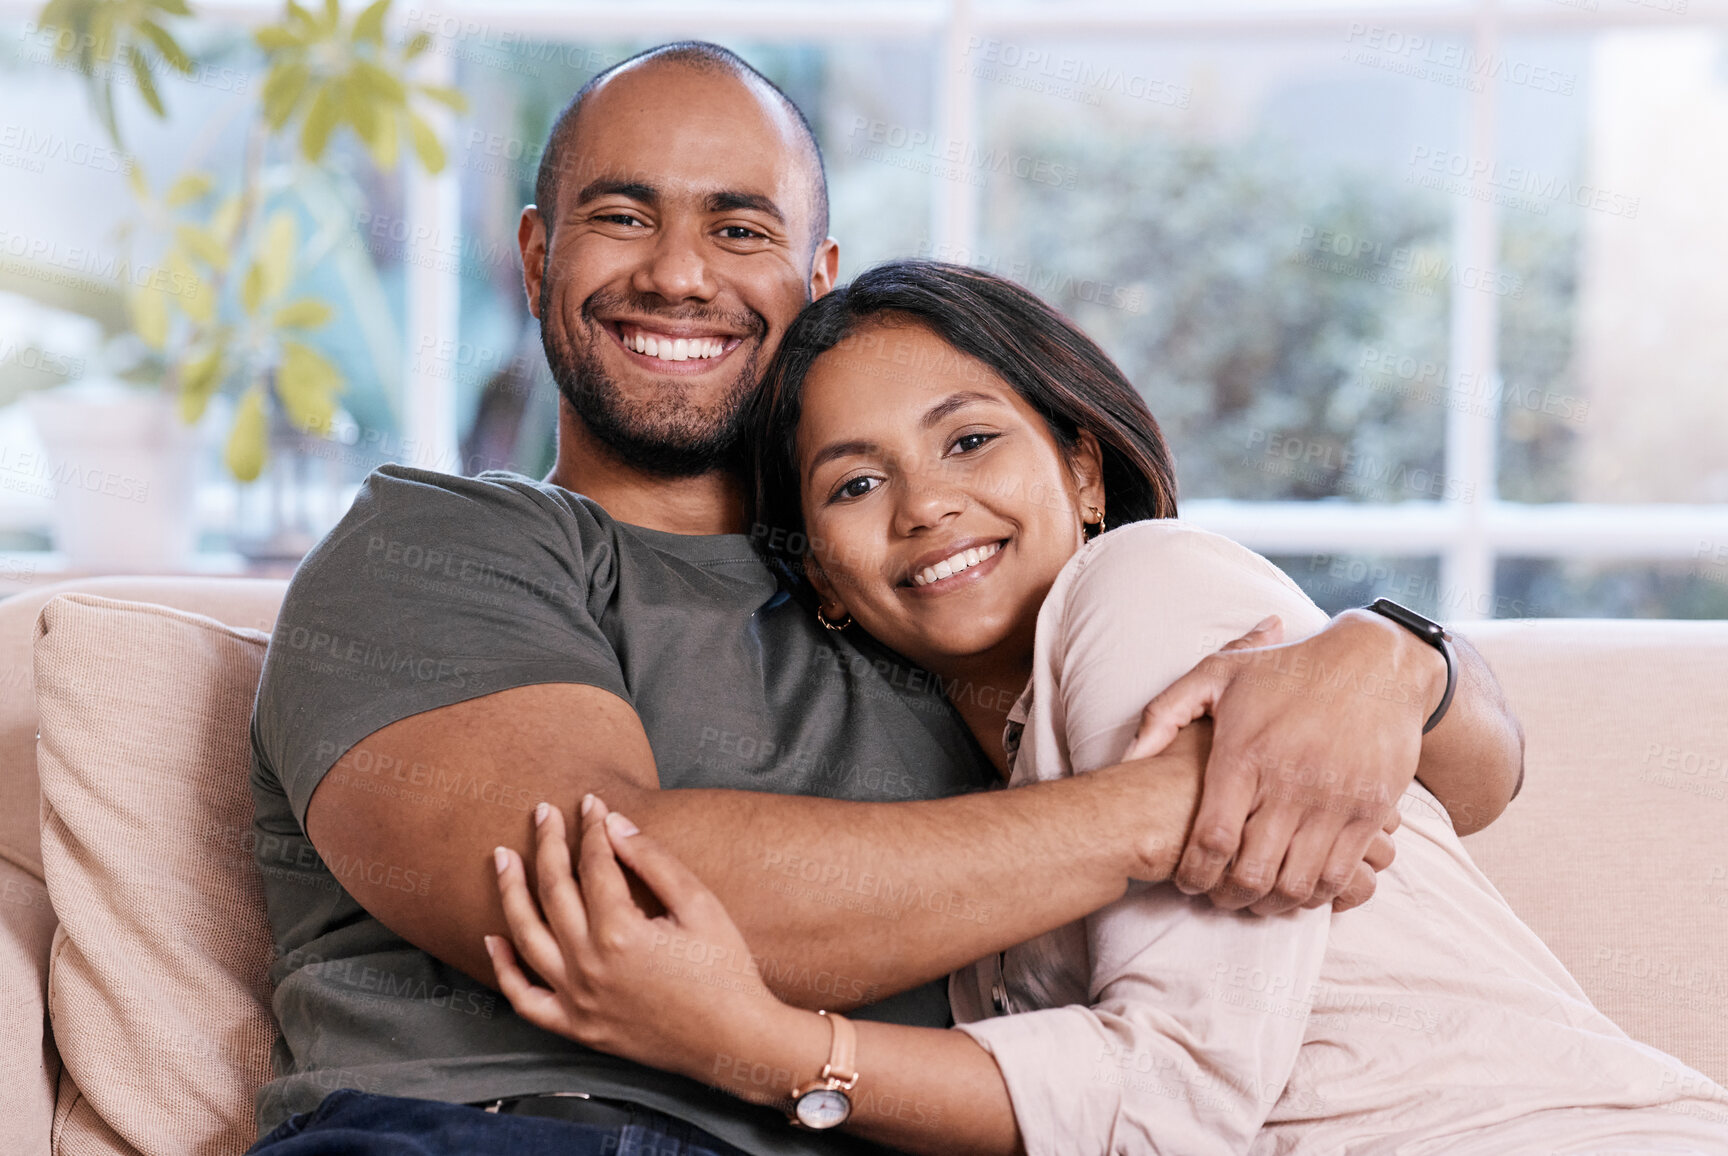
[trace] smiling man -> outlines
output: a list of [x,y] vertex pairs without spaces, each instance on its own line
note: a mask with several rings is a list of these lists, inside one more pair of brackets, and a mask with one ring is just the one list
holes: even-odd
[[[534,803],[546,799],[570,818],[590,791],[661,838],[719,894],[746,933],[763,980],[789,1002],[911,1024],[947,1025],[946,973],[1103,907],[1135,879],[1170,879],[1194,815],[1203,762],[1200,742],[1181,740],[1164,755],[1016,791],[986,792],[994,771],[939,691],[857,632],[828,630],[791,598],[746,537],[739,467],[743,406],[795,314],[837,276],[820,152],[797,107],[739,59],[714,45],[679,43],[628,60],[586,85],[556,123],[520,234],[526,289],[561,396],[557,467],[545,482],[497,472],[467,479],[392,465],[371,475],[351,511],[295,574],[272,640],[253,722],[259,862],[280,957],[273,970],[277,1076],[258,1097],[259,1150],[282,1156],[315,1152],[827,1152],[872,1150],[864,1141],[791,1129],[785,1117],[698,1083],[603,1055],[526,1024],[499,997],[482,936],[506,934],[491,849],[529,851]],[[1264,910],[1332,900],[1350,882],[1385,811],[1414,774],[1477,827],[1505,806],[1518,770],[1517,734],[1480,662],[1465,647],[1457,702],[1426,739],[1420,725],[1446,680],[1436,652],[1376,615],[1352,614],[1290,649],[1292,660],[1397,681],[1422,701],[1395,703],[1349,694],[1328,709],[1203,665],[1192,693],[1217,700],[1217,736],[1198,828],[1181,859],[1182,884]],[[1280,766],[1325,767],[1333,789],[1300,797],[1272,781]],[[1008,1111],[960,1086],[934,1090],[923,1111]],[[749,1057],[715,1056],[715,1084],[753,1070]],[[901,1105],[876,1105],[879,1138],[891,1143]]]

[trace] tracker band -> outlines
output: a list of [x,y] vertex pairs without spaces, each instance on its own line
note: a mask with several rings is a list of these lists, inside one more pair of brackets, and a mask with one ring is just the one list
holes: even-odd
[[1424,725],[1421,733],[1426,734],[1435,728],[1447,713],[1455,694],[1457,675],[1457,661],[1450,637],[1441,625],[1388,598],[1378,598],[1365,609],[1379,614],[1401,625],[1440,651],[1446,662],[1446,684],[1441,700]]

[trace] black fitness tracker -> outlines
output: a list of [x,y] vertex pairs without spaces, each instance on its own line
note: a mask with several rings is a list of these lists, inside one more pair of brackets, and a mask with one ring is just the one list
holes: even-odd
[[1383,597],[1377,599],[1365,608],[1389,619],[1410,631],[1441,652],[1446,662],[1446,683],[1444,693],[1438,705],[1423,726],[1422,733],[1426,734],[1434,729],[1447,713],[1455,694],[1457,674],[1457,661],[1449,636],[1439,624],[1394,601]]

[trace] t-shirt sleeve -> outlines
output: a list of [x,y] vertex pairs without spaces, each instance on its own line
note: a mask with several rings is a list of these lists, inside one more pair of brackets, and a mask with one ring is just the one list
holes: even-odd
[[253,741],[259,765],[276,775],[302,828],[312,793],[328,769],[362,738],[402,718],[518,686],[546,683],[594,685],[630,700],[617,657],[598,621],[611,592],[617,556],[609,520],[579,499],[565,499],[529,480],[502,474],[465,478],[389,465],[368,476],[347,516],[307,557],[291,581],[268,649],[254,713]]

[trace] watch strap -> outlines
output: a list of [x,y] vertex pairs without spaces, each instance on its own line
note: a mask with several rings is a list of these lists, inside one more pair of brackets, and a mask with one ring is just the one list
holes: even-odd
[[829,1020],[832,1026],[833,1036],[829,1059],[821,1074],[821,1080],[835,1080],[848,1090],[857,1081],[858,1075],[856,1068],[856,1029],[850,1020],[843,1016],[827,1011],[819,1011],[820,1015]]
[[1423,726],[1422,733],[1427,734],[1435,728],[1447,713],[1455,695],[1458,663],[1449,636],[1441,625],[1390,599],[1377,597],[1366,609],[1387,618],[1405,628],[1438,650],[1446,662],[1446,682],[1441,700]]

